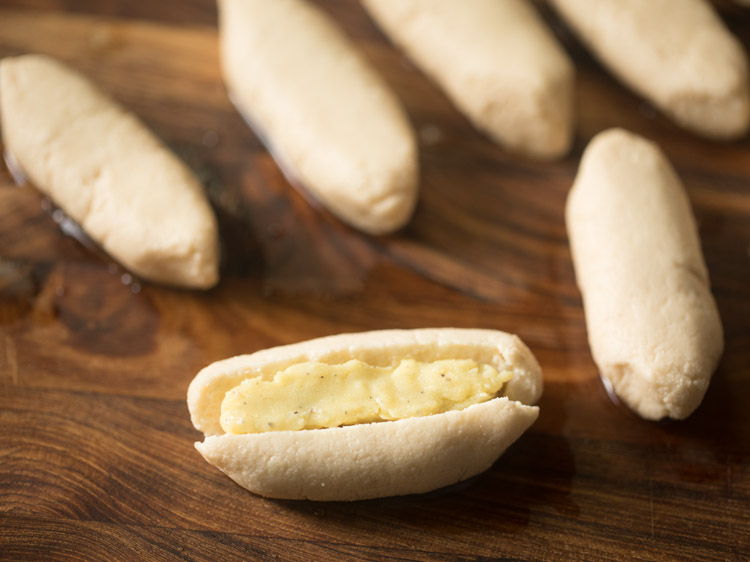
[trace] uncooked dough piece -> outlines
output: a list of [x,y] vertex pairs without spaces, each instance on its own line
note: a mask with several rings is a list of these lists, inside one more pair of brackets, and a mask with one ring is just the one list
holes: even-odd
[[418,162],[415,136],[400,103],[385,83],[329,18],[319,9],[301,0],[220,0],[221,58],[224,78],[234,102],[267,143],[285,171],[298,180],[330,210],[345,222],[367,233],[380,234],[396,230],[409,221],[416,203],[418,184]]
[[750,96],[748,84],[748,62],[743,46],[727,29],[710,4],[704,0],[550,0],[567,22],[593,52],[620,80],[659,108],[679,125],[693,132],[714,140],[730,140],[745,136],[750,125]]
[[[204,458],[246,489],[261,495],[285,499],[352,500],[426,492],[464,480],[484,471],[536,420],[539,410],[534,404],[541,396],[543,384],[541,370],[534,356],[518,337],[495,330],[443,329],[388,330],[331,336],[266,350],[213,363],[198,373],[189,386],[187,400],[193,425],[205,434],[205,440],[194,444]],[[470,359],[513,375],[501,390],[503,395],[459,410],[402,419],[319,429],[286,430],[241,434],[225,433],[220,422],[222,403],[226,394],[244,380],[257,377],[268,380],[291,365],[312,361],[339,365],[352,359],[383,367],[397,365],[402,358],[426,362],[449,359]]]
[[531,5],[521,0],[361,0],[369,12],[396,44],[439,85],[475,126],[501,145],[516,151],[541,158],[555,158],[567,153],[572,142],[574,71],[572,62]]
[[209,288],[218,282],[218,239],[216,219],[199,182],[192,172],[177,158],[133,115],[127,112],[77,72],[46,56],[26,55],[0,61],[0,114],[4,144],[29,179],[85,230],[89,236],[123,266],[144,279],[191,288]]
[[657,420],[664,417],[684,419],[699,406],[723,351],[722,325],[712,294],[695,223],[686,193],[670,164],[656,145],[626,131],[615,129],[598,134],[584,152],[579,171],[567,202],[566,219],[577,279],[583,298],[591,352],[602,376],[609,381],[618,397],[643,418]]

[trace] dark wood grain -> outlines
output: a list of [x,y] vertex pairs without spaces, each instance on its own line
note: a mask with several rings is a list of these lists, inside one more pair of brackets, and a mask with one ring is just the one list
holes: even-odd
[[[386,42],[355,1],[321,0],[404,101],[421,141],[422,189],[414,221],[401,233],[372,239],[347,228],[288,184],[263,146],[237,115],[226,95],[218,68],[214,4],[207,0],[165,2],[66,0],[0,0],[0,57],[27,52],[51,53],[87,74],[140,117],[195,169],[205,184],[220,220],[223,243],[222,282],[208,293],[179,291],[134,280],[95,248],[64,233],[51,206],[30,186],[15,186],[7,170],[0,169],[0,505],[0,560],[750,560],[750,140],[717,145],[684,133],[607,75],[543,5],[542,9],[577,63],[577,130],[574,151],[559,163],[538,163],[501,150],[472,129],[445,97]],[[246,493],[202,460],[192,445],[201,436],[192,428],[185,403],[186,386],[201,366],[228,356],[333,333],[381,328],[427,326],[487,327],[516,332],[530,345],[543,366],[546,384],[539,421],[489,471],[471,481],[427,495],[349,503],[323,504],[266,500]],[[647,423],[608,398],[591,359],[565,231],[562,208],[584,146],[598,130],[622,125],[659,142],[684,180],[700,226],[701,238],[726,334],[726,351],[702,406],[685,422]],[[745,46],[750,47],[750,13],[727,1],[716,5]]]

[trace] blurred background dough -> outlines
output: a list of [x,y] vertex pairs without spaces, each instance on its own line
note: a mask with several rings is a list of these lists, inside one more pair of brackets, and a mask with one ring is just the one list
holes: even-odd
[[344,222],[367,233],[380,234],[396,230],[409,220],[416,204],[418,189],[418,157],[415,135],[400,103],[387,85],[333,22],[320,9],[300,0],[220,0],[221,58],[224,78],[234,102],[272,151],[283,168]]
[[199,181],[187,166],[181,161],[132,114],[126,111],[84,77],[56,60],[39,54],[3,59],[0,65],[0,111],[4,143],[29,179],[85,230],[89,236],[116,260],[139,277],[156,282],[191,288],[208,288],[218,283],[219,247],[216,219]]
[[458,108],[482,131],[499,144],[514,151],[541,158],[557,158],[569,152],[573,134],[573,110],[574,66],[554,35],[545,25],[533,6],[523,0],[361,0],[364,6],[387,34],[428,75],[442,88]]
[[679,125],[697,134],[716,140],[732,140],[746,135],[750,126],[750,99],[747,56],[741,43],[731,34],[710,4],[704,0],[550,0],[568,24],[609,70],[636,92],[650,101]]

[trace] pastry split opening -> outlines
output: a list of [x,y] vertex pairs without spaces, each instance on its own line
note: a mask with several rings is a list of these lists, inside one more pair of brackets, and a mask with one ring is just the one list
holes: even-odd
[[488,401],[500,395],[504,386],[513,376],[512,370],[500,369],[468,359],[445,359],[422,363],[413,359],[404,359],[392,367],[375,366],[359,360],[350,360],[343,363],[303,362],[292,365],[278,372],[271,378],[255,377],[246,379],[226,393],[221,406],[220,426],[226,433],[241,434],[273,431],[317,429],[394,420],[438,414]]

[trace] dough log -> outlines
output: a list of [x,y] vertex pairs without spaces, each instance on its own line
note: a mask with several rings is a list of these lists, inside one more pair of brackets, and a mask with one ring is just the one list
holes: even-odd
[[218,236],[216,220],[200,183],[191,171],[132,114],[127,112],[80,74],[47,56],[25,55],[0,61],[0,116],[4,143],[28,178],[84,229],[88,236],[125,267],[142,278],[161,283],[191,288],[209,288],[218,282]]
[[397,230],[408,222],[416,204],[418,188],[418,158],[415,136],[400,103],[386,84],[357,51],[355,47],[320,9],[300,0],[219,0],[221,59],[225,82],[236,105],[267,144],[283,169],[343,221],[367,233],[381,234]]
[[443,89],[457,107],[482,131],[499,144],[512,150],[540,158],[557,158],[567,153],[572,143],[574,68],[568,56],[532,6],[524,0],[361,0],[371,15],[396,44]]
[[643,418],[657,420],[665,417],[683,419],[693,412],[701,402],[723,350],[722,324],[712,295],[695,222],[686,193],[670,164],[656,145],[626,131],[614,129],[598,134],[584,152],[579,171],[567,200],[566,220],[578,285],[582,293],[591,352],[602,376],[609,381],[618,397]]
[[743,46],[727,29],[710,4],[704,0],[550,0],[561,15],[598,58],[624,83],[659,108],[679,125],[697,134],[716,140],[732,140],[746,135],[750,126],[750,90],[748,84],[748,61]]

